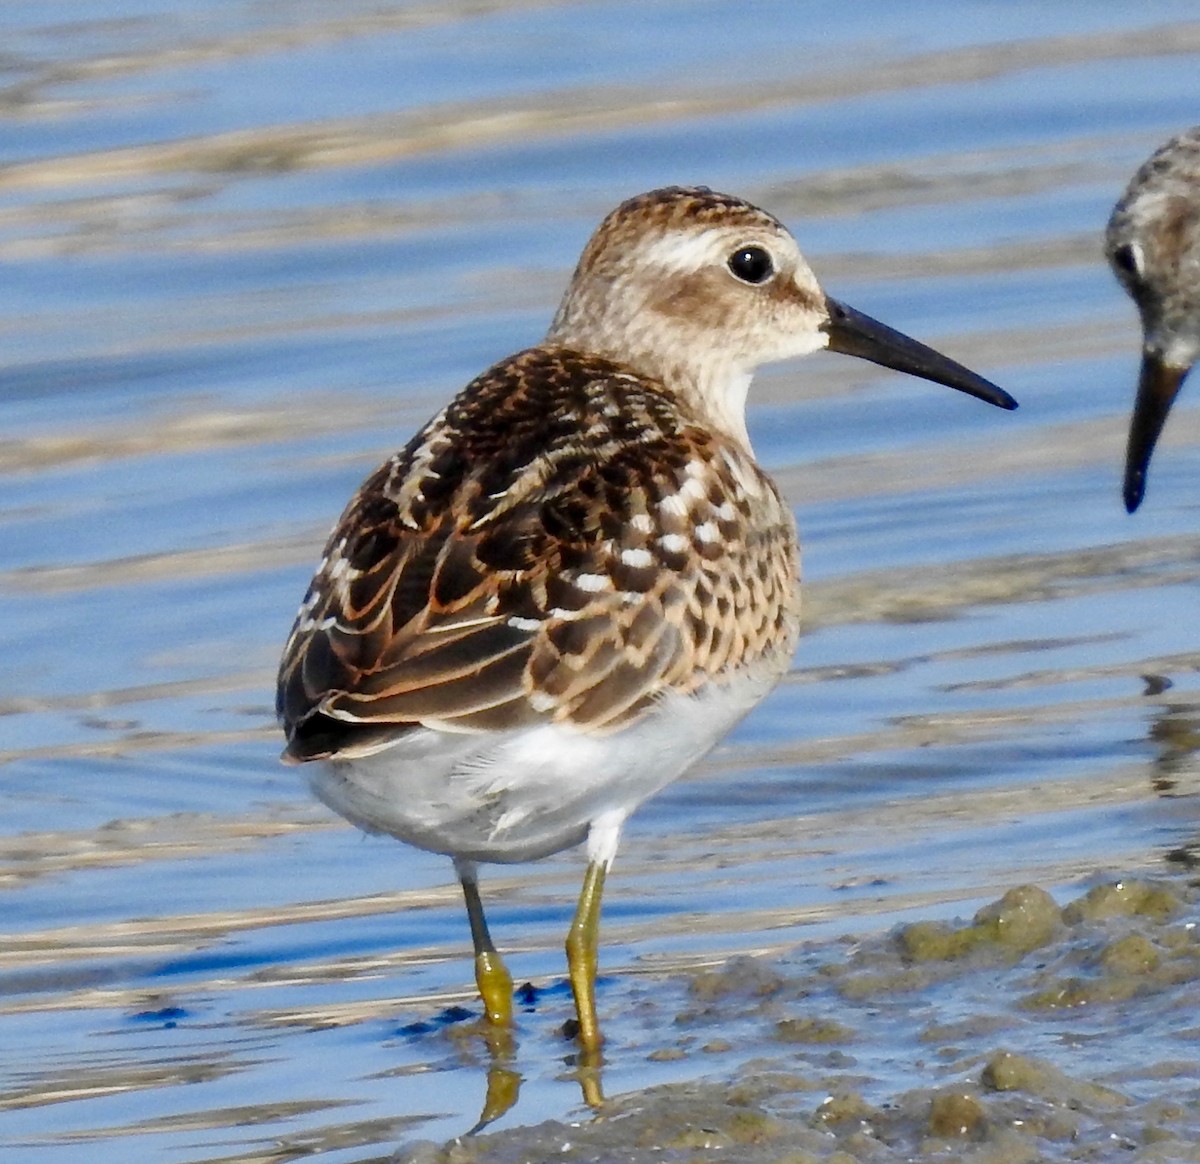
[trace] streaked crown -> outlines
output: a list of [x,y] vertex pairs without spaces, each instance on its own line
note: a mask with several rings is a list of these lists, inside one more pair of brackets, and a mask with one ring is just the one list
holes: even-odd
[[715,427],[746,442],[744,413],[746,392],[753,371],[761,364],[811,352],[827,345],[828,337],[819,327],[829,320],[824,295],[788,230],[773,216],[743,200],[706,189],[672,187],[644,193],[623,203],[602,222],[586,247],[547,337],[547,341],[606,356],[673,387]]
[[1142,317],[1146,347],[1171,365],[1187,368],[1200,357],[1200,125],[1168,141],[1137,171],[1109,220],[1106,237],[1106,253],[1113,270],[1138,307]]

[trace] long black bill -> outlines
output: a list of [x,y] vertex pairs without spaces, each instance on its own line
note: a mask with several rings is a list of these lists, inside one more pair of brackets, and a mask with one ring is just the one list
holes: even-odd
[[828,297],[826,301],[830,317],[825,329],[829,337],[829,350],[863,358],[871,362],[954,388],[986,402],[1008,410],[1016,409],[1019,405],[1008,393],[955,361],[868,316]]
[[1144,351],[1128,439],[1123,494],[1125,507],[1131,515],[1139,506],[1144,496],[1149,463],[1156,444],[1171,408],[1189,369],[1165,364],[1157,354]]

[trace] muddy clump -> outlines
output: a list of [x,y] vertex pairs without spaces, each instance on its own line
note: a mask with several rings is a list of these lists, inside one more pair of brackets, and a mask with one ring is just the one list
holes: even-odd
[[572,1123],[557,1121],[465,1137],[445,1145],[415,1144],[394,1157],[409,1164],[511,1164],[528,1161],[691,1164],[729,1159],[745,1164],[897,1164],[916,1160],[1000,1164],[1117,1160],[1146,1164],[1200,1160],[1200,945],[1195,920],[1198,894],[1189,884],[1130,879],[1104,881],[1062,906],[1036,885],[1016,887],[963,923],[917,922],[852,945],[812,946],[783,959],[739,958],[675,984],[679,1008],[664,1012],[661,1030],[682,1059],[693,1059],[700,1074],[715,1065],[699,1052],[716,1042],[741,1060],[725,1077],[658,1087],[614,1097]]

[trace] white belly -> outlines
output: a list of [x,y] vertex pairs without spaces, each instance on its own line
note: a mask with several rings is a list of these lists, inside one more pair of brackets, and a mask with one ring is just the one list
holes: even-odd
[[725,682],[712,682],[695,695],[667,695],[654,711],[621,732],[600,736],[589,735],[565,725],[545,725],[503,733],[458,735],[422,728],[400,739],[395,746],[359,759],[311,764],[313,791],[331,808],[367,831],[387,833],[423,849],[479,862],[520,862],[540,858],[582,842],[596,818],[621,820],[699,759],[776,684],[780,669],[774,666]]

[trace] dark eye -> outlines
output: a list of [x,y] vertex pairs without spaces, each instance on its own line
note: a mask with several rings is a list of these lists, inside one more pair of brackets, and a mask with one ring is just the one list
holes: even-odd
[[1112,253],[1112,262],[1120,271],[1132,278],[1138,277],[1140,273],[1140,256],[1132,244],[1120,244]]
[[728,259],[728,267],[735,276],[746,283],[758,285],[766,282],[774,273],[774,265],[771,255],[762,246],[748,245],[738,248]]

